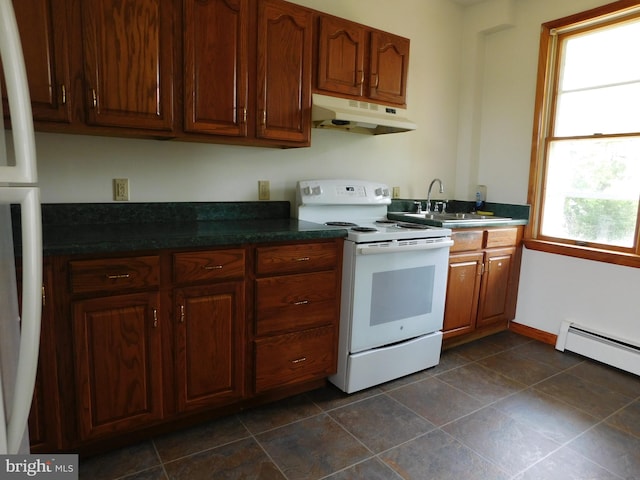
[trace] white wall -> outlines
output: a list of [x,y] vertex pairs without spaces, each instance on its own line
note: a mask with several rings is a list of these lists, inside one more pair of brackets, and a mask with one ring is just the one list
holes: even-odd
[[36,136],[43,202],[108,202],[112,200],[112,177],[130,178],[131,201],[234,201],[257,200],[257,179],[270,180],[273,200],[294,200],[295,181],[300,179],[334,177],[371,179],[401,187],[401,196],[411,198],[424,198],[431,178],[440,177],[446,185],[444,197],[453,198],[455,180],[458,109],[460,35],[463,7],[447,0],[403,0],[401,5],[385,0],[298,0],[294,2],[411,38],[410,74],[408,81],[409,117],[419,125],[417,132],[373,137],[339,132],[312,130],[312,147],[286,150],[165,141],[108,138],[41,133]]
[[[475,153],[478,182],[488,185],[488,198],[497,197],[500,202],[526,203],[539,39],[541,23],[609,3],[609,0],[510,0],[513,26],[484,35],[484,42],[480,95],[477,108],[478,121],[473,125],[478,131]],[[640,343],[640,312],[636,295],[640,281],[640,269],[625,267],[532,251],[525,249],[520,284],[516,322],[557,335],[561,320],[569,319],[602,331]],[[461,137],[469,133],[461,128]],[[467,159],[458,158],[459,165]]]

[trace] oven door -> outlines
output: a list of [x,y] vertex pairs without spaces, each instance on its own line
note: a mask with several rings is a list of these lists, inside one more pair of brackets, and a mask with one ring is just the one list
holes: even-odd
[[441,330],[443,321],[448,265],[449,248],[453,243],[449,238],[436,240],[430,239],[413,241],[360,244],[345,241],[345,274],[343,289],[342,328],[349,327],[349,352],[354,353],[386,345]]

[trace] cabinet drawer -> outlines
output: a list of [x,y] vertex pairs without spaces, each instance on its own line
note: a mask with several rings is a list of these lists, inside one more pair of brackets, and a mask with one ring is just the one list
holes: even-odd
[[291,383],[325,377],[335,373],[336,367],[336,344],[335,329],[332,325],[263,339],[255,341],[256,371],[255,387],[257,393]]
[[275,277],[256,280],[256,335],[264,335],[283,332],[288,330],[306,328],[316,325],[336,322],[338,317],[337,280],[337,275],[335,271],[322,272]]
[[518,232],[517,226],[512,228],[503,228],[488,230],[485,231],[485,238],[484,247],[489,248],[515,246],[517,242]]
[[452,238],[455,244],[450,249],[451,252],[474,250],[478,250],[482,248],[483,234],[483,230],[457,230],[452,233]]
[[81,293],[107,291],[116,291],[128,289],[155,287],[159,285],[159,256],[143,256],[141,257],[133,257],[109,259],[87,260],[71,261],[70,264],[72,293]]
[[268,247],[258,247],[256,250],[256,271],[257,275],[295,273],[324,269],[335,268],[338,261],[337,243],[308,243],[302,244]]
[[178,253],[174,255],[174,281],[177,283],[182,283],[243,277],[245,272],[245,251],[242,249],[228,249],[222,250]]

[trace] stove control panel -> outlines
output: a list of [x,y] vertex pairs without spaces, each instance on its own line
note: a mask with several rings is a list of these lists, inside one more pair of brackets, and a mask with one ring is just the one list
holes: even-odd
[[380,183],[358,180],[306,180],[298,182],[297,194],[299,205],[317,204],[320,205],[383,205],[391,203],[391,192],[388,186]]

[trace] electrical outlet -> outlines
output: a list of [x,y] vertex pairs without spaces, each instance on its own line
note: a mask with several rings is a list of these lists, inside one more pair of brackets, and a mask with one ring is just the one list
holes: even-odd
[[396,199],[399,198],[400,198],[400,188],[399,186],[396,186],[392,187],[392,198]]
[[113,181],[113,197],[115,201],[129,201],[129,179],[125,178],[114,178]]
[[259,200],[269,200],[270,198],[270,182],[267,180],[259,180],[258,183],[258,196]]

